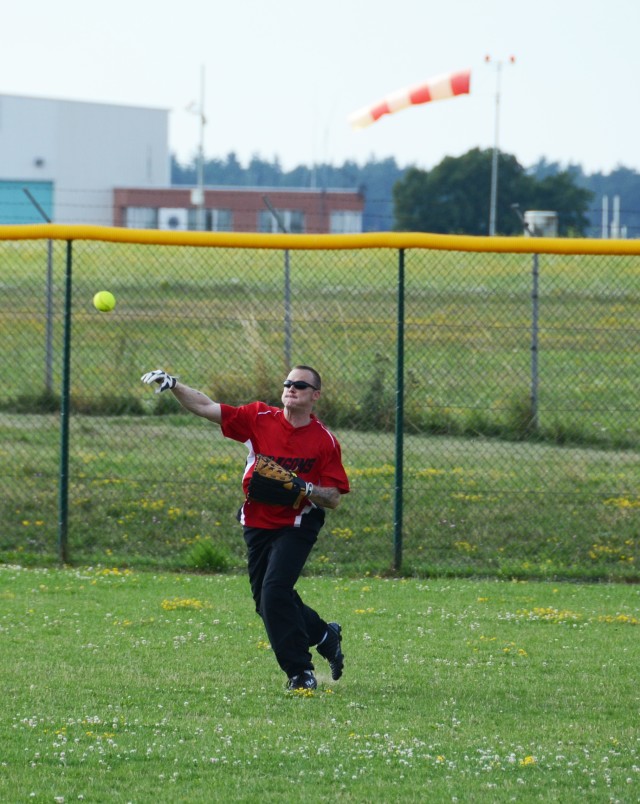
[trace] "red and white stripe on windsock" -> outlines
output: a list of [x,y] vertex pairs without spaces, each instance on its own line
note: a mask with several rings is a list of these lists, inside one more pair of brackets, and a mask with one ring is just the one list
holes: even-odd
[[353,128],[363,128],[372,124],[386,114],[392,114],[410,106],[470,93],[470,70],[436,76],[420,84],[394,92],[380,101],[368,107],[359,110],[349,116],[349,122]]

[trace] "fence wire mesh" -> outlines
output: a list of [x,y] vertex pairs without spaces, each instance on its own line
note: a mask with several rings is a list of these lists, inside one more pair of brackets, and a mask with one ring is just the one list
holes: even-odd
[[[636,255],[499,253],[421,248],[298,248],[236,247],[6,239],[0,241],[0,315],[3,382],[0,392],[2,519],[0,561],[22,563],[56,561],[61,535],[61,390],[69,355],[68,539],[71,562],[199,568],[244,564],[244,544],[234,515],[242,501],[240,483],[246,452],[243,446],[223,439],[218,427],[185,413],[169,393],[155,394],[139,380],[144,371],[162,367],[218,401],[239,404],[257,399],[279,405],[282,381],[292,364],[313,364],[324,378],[317,415],[338,435],[353,491],[329,517],[307,570],[339,574],[400,570],[404,573],[636,579],[640,553],[637,520],[639,482],[638,371],[640,280]],[[96,312],[91,299],[98,289],[114,292],[118,304],[112,313]]]

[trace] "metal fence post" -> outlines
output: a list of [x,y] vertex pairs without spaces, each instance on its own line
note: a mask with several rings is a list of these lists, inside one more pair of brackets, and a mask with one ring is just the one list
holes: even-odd
[[395,493],[394,516],[394,570],[399,571],[402,564],[403,536],[402,528],[403,524],[403,442],[404,420],[404,373],[405,283],[405,249],[399,249],[398,256],[397,346],[396,389],[395,444]]
[[[289,371],[291,367],[292,341],[292,319],[291,296],[290,261],[289,249],[284,249],[284,351],[285,371]],[[287,234],[288,231],[281,216],[271,203],[269,197],[264,195],[263,200],[283,233]]]
[[[52,393],[53,387],[53,241],[49,238],[47,252],[46,293],[46,321],[45,344],[45,389],[48,393]],[[50,218],[28,188],[24,187],[23,191],[46,223],[52,223]]]
[[61,407],[60,426],[61,430],[60,439],[60,451],[58,545],[59,561],[64,564],[68,563],[68,498],[69,476],[69,427],[70,405],[70,369],[71,335],[72,281],[72,241],[67,241],[64,316],[64,332],[62,378]]
[[53,389],[53,318],[54,314],[53,305],[53,241],[48,239],[47,248],[47,272],[46,295],[46,323],[45,346],[45,388],[48,393],[52,393]]
[[531,345],[531,388],[530,397],[532,425],[535,432],[538,428],[538,389],[539,379],[538,364],[539,342],[539,255],[534,253],[532,265],[532,322]]

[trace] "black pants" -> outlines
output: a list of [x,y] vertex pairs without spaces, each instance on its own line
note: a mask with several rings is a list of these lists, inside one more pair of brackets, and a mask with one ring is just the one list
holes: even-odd
[[326,632],[327,624],[315,611],[304,603],[294,588],[306,561],[317,539],[317,532],[294,527],[272,530],[244,527],[244,536],[248,551],[248,570],[252,593],[257,613],[261,616],[273,651],[280,667],[290,677],[306,670],[313,670],[312,658],[309,648],[319,642]]

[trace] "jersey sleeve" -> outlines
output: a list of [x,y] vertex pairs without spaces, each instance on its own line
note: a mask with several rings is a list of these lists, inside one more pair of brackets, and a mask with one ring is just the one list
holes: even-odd
[[251,438],[254,432],[254,426],[259,407],[259,403],[254,403],[236,407],[222,403],[220,406],[221,410],[221,430],[223,435],[227,438],[244,443]]
[[349,481],[345,470],[342,463],[341,451],[341,447],[335,437],[331,436],[333,442],[332,449],[329,450],[326,462],[323,466],[319,483],[321,486],[333,487],[337,488],[341,494],[347,494],[350,490]]

